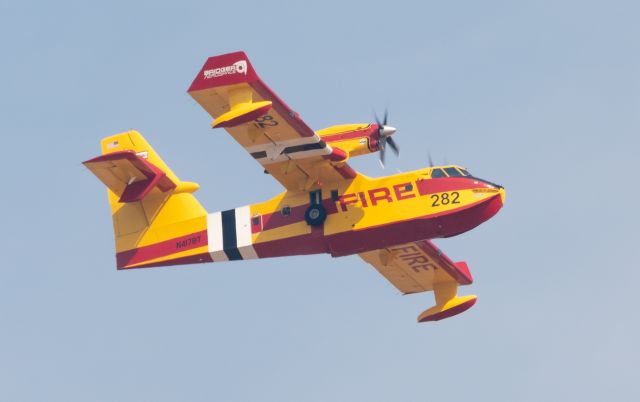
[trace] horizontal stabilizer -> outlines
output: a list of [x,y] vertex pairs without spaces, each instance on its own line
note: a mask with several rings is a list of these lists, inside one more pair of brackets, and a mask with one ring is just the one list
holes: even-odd
[[144,153],[137,153],[131,150],[125,150],[104,154],[82,163],[90,170],[114,193],[120,197],[119,202],[124,203],[139,201],[149,194],[156,187],[163,192],[175,189],[177,185],[160,169],[146,159]]

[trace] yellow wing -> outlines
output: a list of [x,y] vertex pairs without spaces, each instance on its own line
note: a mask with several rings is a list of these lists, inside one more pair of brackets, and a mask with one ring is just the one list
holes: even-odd
[[472,295],[461,297],[457,295],[457,285],[467,285],[472,283],[473,279],[465,262],[454,263],[429,240],[423,240],[387,248],[371,251],[360,254],[361,258],[373,266],[403,294],[408,294],[434,290],[436,305],[422,313],[418,318],[418,322],[435,321],[461,313],[474,305],[477,297]]
[[286,188],[292,190],[310,190],[325,183],[354,178],[358,174],[346,164],[346,154],[322,141],[320,137],[259,78],[244,52],[236,52],[209,58],[188,90],[189,94],[214,118],[213,127],[224,127],[238,143],[242,146],[274,177]]

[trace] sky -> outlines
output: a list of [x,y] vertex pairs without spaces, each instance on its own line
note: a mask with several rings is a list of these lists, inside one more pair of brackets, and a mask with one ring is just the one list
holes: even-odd
[[[640,264],[636,175],[640,126],[640,5],[634,1],[378,1],[266,2],[158,1],[60,2],[0,0],[0,130],[2,141],[2,259],[0,263],[0,401],[224,401],[442,401],[639,400],[640,330],[636,295]],[[210,130],[210,116],[185,92],[207,57],[244,49],[261,78],[314,129],[342,123],[372,122],[372,112],[387,108],[401,151],[399,159],[389,155],[384,171],[373,154],[355,159],[350,164],[365,175],[378,176],[425,167],[430,153],[436,163],[455,163],[507,188],[506,204],[497,216],[470,232],[435,242],[454,260],[467,260],[476,282],[459,293],[478,295],[478,303],[464,314],[436,323],[416,324],[416,316],[434,303],[431,294],[401,296],[379,273],[355,256],[334,259],[324,255],[116,272],[112,226],[104,188],[80,163],[98,154],[100,138],[130,129],[139,130],[181,179],[201,183],[196,195],[208,211],[218,211],[268,199],[282,190],[223,130]]]

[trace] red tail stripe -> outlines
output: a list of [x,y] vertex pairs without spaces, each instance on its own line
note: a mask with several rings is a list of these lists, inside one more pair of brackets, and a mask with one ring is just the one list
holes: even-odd
[[123,268],[127,266],[158,258],[208,245],[207,230],[204,230],[157,243],[117,253],[116,258],[118,268]]
[[209,253],[201,253],[191,256],[181,257],[160,262],[145,264],[138,265],[134,267],[120,267],[117,269],[128,269],[147,268],[164,266],[181,265],[200,263],[214,262]]

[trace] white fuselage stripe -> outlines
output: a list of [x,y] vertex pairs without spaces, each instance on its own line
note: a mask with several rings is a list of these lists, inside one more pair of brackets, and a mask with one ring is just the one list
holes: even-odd
[[244,260],[245,259],[257,259],[258,257],[253,246],[252,240],[251,225],[250,206],[235,208],[237,247]]
[[[242,259],[255,259],[259,258],[253,246],[251,228],[250,205],[234,209],[236,239],[227,239],[227,243],[236,244],[236,247]],[[229,257],[224,249],[224,235],[225,231],[223,225],[222,212],[215,212],[207,215],[207,223],[208,251],[214,262],[223,261],[229,261]]]
[[219,261],[228,261],[228,258],[223,249],[223,238],[222,221],[221,212],[215,212],[207,215],[207,224],[208,246],[208,250],[214,262]]

